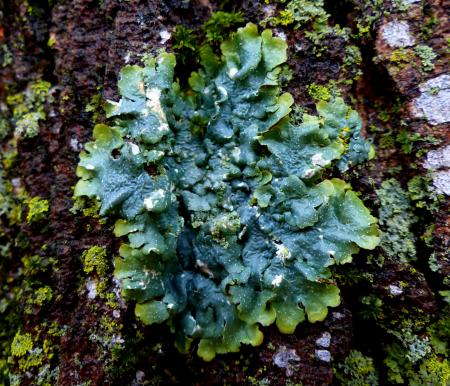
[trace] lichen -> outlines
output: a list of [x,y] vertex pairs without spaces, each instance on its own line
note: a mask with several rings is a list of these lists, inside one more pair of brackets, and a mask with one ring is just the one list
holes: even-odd
[[318,101],[322,100],[324,101],[328,101],[331,99],[331,95],[330,91],[326,86],[313,83],[307,86],[307,88],[308,94],[314,99]]
[[416,238],[412,230],[412,226],[418,220],[412,211],[412,207],[409,201],[407,193],[403,190],[399,182],[393,179],[390,179],[383,182],[377,192],[378,197],[380,201],[379,222],[382,230],[380,245],[388,256],[393,259],[403,262],[408,262],[416,260],[416,248],[415,246]]
[[11,354],[14,356],[19,357],[23,357],[33,349],[33,343],[31,335],[27,333],[23,334],[18,331],[15,336],[13,342],[12,340],[11,349]]
[[374,362],[372,358],[367,356],[356,350],[352,350],[342,363],[338,364],[335,368],[336,379],[343,385],[350,386],[378,386],[379,382],[378,377],[378,373],[374,365]]
[[14,133],[17,138],[28,137],[30,138],[36,136],[39,132],[39,121],[46,119],[45,109],[45,105],[52,102],[53,98],[49,92],[51,85],[49,82],[38,80],[29,84],[24,92],[18,93],[7,97],[6,101],[12,112],[11,120],[15,128]]
[[38,196],[36,196],[26,201],[27,206],[28,204],[27,222],[30,223],[37,222],[45,219],[47,214],[49,210],[49,201]]
[[439,194],[433,186],[433,181],[431,177],[427,175],[423,176],[417,175],[409,180],[407,184],[408,190],[408,194],[411,201],[416,207],[421,209],[425,209],[433,213],[437,212],[441,206],[441,205],[444,200],[443,194]]
[[[266,30],[259,36],[256,26],[249,24],[222,44],[222,60],[206,46],[201,51],[202,69],[191,74],[188,91],[173,82],[175,56],[164,53],[153,59],[147,57],[144,67],[128,66],[123,69],[118,84],[122,99],[118,102],[107,102],[106,115],[113,119],[113,126],[97,125],[94,129],[94,141],[86,144],[77,171],[80,178],[74,195],[95,197],[101,201],[100,215],[118,213],[121,218],[115,223],[115,236],[128,238],[115,262],[115,275],[122,283],[124,296],[137,301],[136,314],[146,325],[168,321],[177,335],[176,344],[180,351],[186,352],[194,341],[199,338],[198,355],[209,361],[218,353],[237,351],[242,343],[257,345],[263,341],[259,326],[276,323],[281,332],[292,333],[305,316],[312,322],[324,319],[328,307],[339,304],[339,290],[330,280],[329,264],[348,262],[359,247],[371,249],[379,243],[376,221],[346,183],[337,179],[320,181],[322,172],[336,161],[339,168],[345,169],[368,158],[370,146],[360,137],[361,119],[341,98],[318,102],[319,117],[303,114],[303,124],[296,126],[290,123],[289,114],[293,101],[289,93],[281,94],[278,77],[280,66],[286,59],[286,43]],[[181,217],[180,206],[187,214]]]
[[429,72],[433,70],[435,66],[433,62],[436,58],[437,56],[436,54],[431,47],[422,44],[420,45],[415,46],[414,51],[420,59],[421,61],[421,67],[424,72]]
[[280,0],[279,3],[285,3],[276,15],[269,16],[261,22],[261,26],[293,26],[293,28],[303,30],[306,38],[310,40],[314,45],[314,51],[317,56],[321,56],[325,49],[321,47],[321,43],[326,36],[338,36],[348,40],[351,31],[347,28],[342,28],[338,25],[331,26],[329,22],[330,15],[326,12],[323,0]]
[[99,277],[104,277],[106,274],[109,267],[109,263],[107,259],[107,253],[105,248],[100,246],[94,246],[83,252],[82,257],[84,269],[84,273],[90,274],[95,272]]

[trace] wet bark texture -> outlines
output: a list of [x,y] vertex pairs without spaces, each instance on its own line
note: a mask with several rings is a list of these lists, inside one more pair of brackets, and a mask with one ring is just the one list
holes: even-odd
[[[201,26],[216,9],[242,11],[245,21],[259,22],[275,9],[261,1],[222,2],[170,0],[166,1],[140,0],[57,0],[50,2],[0,0],[0,55],[4,56],[0,72],[0,107],[5,117],[12,117],[6,102],[7,96],[24,91],[29,83],[40,79],[50,82],[53,100],[45,105],[46,120],[41,120],[39,136],[18,140],[16,158],[6,174],[16,188],[24,188],[31,197],[38,196],[49,200],[49,211],[44,221],[6,226],[1,240],[28,239],[26,246],[12,245],[10,261],[3,264],[0,279],[3,293],[18,294],[12,286],[20,286],[21,257],[35,255],[54,258],[51,268],[32,279],[53,289],[52,301],[29,312],[24,312],[24,304],[15,305],[15,329],[33,335],[34,347],[42,347],[44,340],[51,348],[39,366],[24,369],[14,357],[8,367],[19,376],[19,384],[39,384],[39,369],[47,364],[59,374],[53,384],[66,385],[222,384],[325,385],[337,383],[332,370],[355,348],[371,356],[379,368],[381,385],[387,383],[383,346],[391,338],[380,318],[385,321],[394,320],[408,310],[419,310],[427,315],[438,315],[443,306],[438,292],[447,289],[444,278],[450,275],[448,252],[448,203],[440,201],[438,210],[432,214],[421,207],[412,209],[418,218],[411,231],[415,238],[417,253],[416,260],[408,264],[387,256],[383,264],[366,264],[368,254],[360,254],[351,265],[336,268],[336,278],[342,291],[342,304],[330,312],[325,322],[300,325],[294,335],[282,335],[274,328],[266,328],[264,344],[258,348],[243,347],[240,353],[221,355],[210,363],[204,363],[194,355],[181,355],[173,347],[173,338],[167,326],[142,327],[134,318],[132,310],[118,295],[118,288],[112,277],[112,263],[107,278],[93,277],[104,284],[103,295],[89,296],[88,283],[93,280],[82,268],[82,252],[93,245],[105,246],[110,257],[117,253],[118,243],[111,234],[111,223],[101,224],[97,219],[70,212],[79,151],[92,134],[93,114],[85,109],[98,93],[104,98],[117,99],[116,83],[119,70],[126,63],[138,63],[142,53],[156,53],[161,47],[171,51],[172,38],[162,44],[162,31],[173,32],[174,26],[181,25],[200,31]],[[394,177],[404,187],[413,176],[448,172],[448,161],[426,171],[426,151],[445,148],[449,138],[447,122],[433,123],[433,118],[420,116],[416,101],[423,93],[418,85],[444,74],[447,48],[446,14],[449,4],[443,0],[414,1],[407,10],[397,10],[386,0],[378,13],[363,0],[325,1],[330,24],[350,27],[355,35],[351,40],[361,51],[362,61],[345,69],[346,48],[350,42],[338,36],[327,36],[318,44],[322,48],[320,56],[302,28],[282,27],[289,46],[289,66],[294,76],[286,89],[306,111],[314,112],[314,101],[306,89],[312,83],[324,85],[335,79],[347,101],[352,103],[363,118],[365,135],[373,139],[377,152],[375,159],[345,175],[376,215],[380,204],[376,191],[384,180]],[[408,24],[410,36],[432,48],[438,57],[432,70],[423,72],[417,58],[399,63],[391,60],[396,47],[390,43],[386,25],[399,20]],[[401,151],[401,142],[385,148],[383,138],[396,137],[402,127],[423,137],[433,136],[434,142],[419,140],[412,142],[413,152]],[[382,316],[365,317],[361,296],[383,299]],[[374,15],[373,25],[367,34],[356,36],[357,24]],[[429,268],[428,259],[432,252],[440,269],[434,272]],[[326,333],[331,335],[330,345],[320,346],[316,341]],[[429,228],[433,240],[427,245],[419,237]],[[392,296],[389,287],[402,286],[401,296]],[[372,261],[386,255],[379,247],[371,256]],[[321,356],[319,350],[330,351],[330,360]],[[5,139],[2,144],[4,153],[12,145]],[[426,35],[420,34],[427,22],[431,23]],[[57,326],[58,334],[50,332],[50,325]],[[430,183],[431,191],[440,189]],[[22,219],[28,210],[24,205]]]

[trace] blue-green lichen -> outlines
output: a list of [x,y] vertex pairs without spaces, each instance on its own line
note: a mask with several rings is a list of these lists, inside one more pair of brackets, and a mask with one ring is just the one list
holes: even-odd
[[376,369],[372,358],[364,355],[360,352],[356,350],[352,350],[342,363],[337,365],[335,371],[337,380],[339,381],[341,385],[352,386],[378,386],[379,384],[378,373]]
[[422,45],[417,45],[414,49],[415,54],[418,56],[421,62],[421,67],[424,72],[428,72],[433,70],[435,66],[433,62],[437,57],[437,56],[433,49],[430,47],[426,45],[420,44]]
[[266,30],[259,34],[255,25],[249,24],[221,44],[221,58],[206,46],[200,50],[202,68],[191,74],[187,90],[173,81],[175,56],[167,53],[145,60],[144,67],[128,66],[122,69],[118,85],[122,100],[108,103],[105,110],[112,123],[94,127],[94,141],[87,144],[81,155],[77,173],[80,179],[75,189],[75,195],[92,197],[101,201],[100,214],[118,215],[114,231],[116,236],[129,239],[120,247],[120,257],[115,260],[115,276],[121,281],[124,296],[136,301],[136,316],[146,324],[167,322],[176,336],[176,346],[184,353],[198,340],[198,355],[209,361],[218,353],[237,352],[241,344],[259,345],[264,339],[259,327],[275,323],[281,332],[292,333],[298,324],[306,318],[312,322],[324,320],[328,307],[340,304],[339,290],[331,278],[330,265],[348,263],[359,248],[374,249],[379,240],[376,220],[346,182],[338,179],[324,180],[321,172],[336,165],[342,170],[369,157],[371,146],[360,137],[361,119],[339,98],[317,104],[318,116],[304,114],[301,125],[292,124],[289,116],[293,103],[292,95],[281,92],[279,81],[280,67],[286,60],[286,43]]
[[406,262],[414,261],[416,258],[416,238],[412,230],[412,226],[418,220],[413,213],[412,207],[407,194],[402,188],[399,182],[393,179],[390,179],[383,182],[377,192],[380,202],[379,220],[382,230],[381,241],[381,245],[387,256],[397,261]]

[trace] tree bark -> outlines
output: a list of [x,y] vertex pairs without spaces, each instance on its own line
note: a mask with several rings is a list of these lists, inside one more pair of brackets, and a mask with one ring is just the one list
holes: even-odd
[[[364,135],[375,143],[376,158],[344,175],[375,215],[379,214],[382,182],[392,178],[399,181],[415,220],[406,230],[417,253],[407,261],[388,255],[382,246],[372,253],[360,253],[351,264],[337,268],[334,273],[342,294],[341,306],[331,309],[324,323],[301,323],[294,335],[282,335],[275,327],[264,328],[265,342],[259,347],[243,347],[239,353],[222,355],[206,364],[193,353],[182,355],[173,347],[173,337],[167,326],[142,326],[133,316],[133,309],[120,295],[119,285],[113,278],[112,257],[117,254],[119,243],[111,234],[112,220],[102,221],[72,209],[76,167],[83,144],[91,138],[94,119],[102,122],[101,99],[118,99],[116,83],[121,66],[138,63],[143,54],[156,54],[161,48],[172,51],[175,27],[182,25],[202,35],[202,25],[215,10],[242,11],[245,21],[257,24],[286,7],[282,2],[247,1],[169,0],[57,0],[41,1],[0,0],[0,125],[9,128],[1,144],[4,179],[19,220],[15,222],[0,209],[0,344],[0,384],[38,385],[43,384],[74,385],[220,384],[325,385],[341,383],[334,375],[352,350],[359,350],[372,359],[381,385],[392,382],[384,360],[390,355],[386,347],[397,339],[393,330],[407,319],[425,319],[414,331],[416,337],[430,336],[429,327],[445,317],[445,303],[439,291],[449,291],[450,281],[448,206],[444,193],[449,190],[448,109],[450,79],[445,78],[448,33],[447,0],[409,1],[406,8],[395,8],[395,1],[373,2],[361,0],[324,1],[329,25],[347,27],[352,31],[350,38],[330,33],[314,44],[307,34],[315,31],[311,23],[297,29],[290,25],[273,27],[277,34],[287,37],[292,78],[286,89],[307,112],[315,113],[312,85],[334,85],[364,119]],[[38,121],[38,136],[14,140],[16,102],[11,96],[25,94],[39,80],[52,84],[43,103],[45,118]],[[82,262],[82,252],[95,245],[106,247],[109,265],[105,278],[85,271]],[[26,221],[33,196],[48,201],[49,209],[39,221]],[[34,354],[14,355],[10,346],[19,343],[19,336],[31,339]],[[407,183],[417,176],[426,178],[422,199],[414,199]],[[416,46],[429,46],[436,55],[428,69]],[[37,290],[48,287],[52,295],[43,303],[36,299]],[[316,341],[323,336],[331,336],[330,346],[321,347]],[[426,82],[437,78],[439,85],[426,92]],[[176,67],[180,77],[185,78],[191,67]],[[319,350],[331,352],[331,360],[321,359]],[[362,53],[359,60],[351,56],[353,45]],[[448,353],[437,353],[440,363],[448,359]],[[389,224],[380,227],[389,234]]]

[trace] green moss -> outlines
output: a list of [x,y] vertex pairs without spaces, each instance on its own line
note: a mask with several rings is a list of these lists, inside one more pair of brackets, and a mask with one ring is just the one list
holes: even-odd
[[370,37],[375,31],[375,25],[387,12],[386,6],[384,0],[366,0],[364,1],[352,2],[356,12],[356,33],[353,35],[357,38],[365,39]]
[[430,340],[434,350],[437,354],[449,356],[450,350],[450,307],[446,306],[442,311],[442,316],[428,327],[428,332],[430,335]]
[[183,66],[190,62],[191,58],[196,61],[197,52],[199,44],[198,39],[193,29],[187,28],[182,25],[177,25],[173,32],[173,42],[172,47],[177,53],[179,57],[179,61]]
[[361,65],[362,61],[362,55],[360,49],[355,45],[347,45],[344,50],[345,54],[343,63],[344,67],[351,67],[356,65],[357,66]]
[[[93,122],[97,122],[101,113],[102,113],[101,109],[103,102],[102,95],[100,92],[92,96],[90,102],[86,105],[85,110],[87,112],[92,113],[92,120]],[[101,90],[101,87],[97,88]]]
[[28,212],[26,218],[28,223],[38,222],[46,218],[46,216],[49,210],[49,201],[38,196],[36,196],[26,201],[26,203],[28,206]]
[[419,133],[411,132],[405,129],[406,130],[402,130],[397,134],[396,139],[396,140],[400,145],[402,150],[405,154],[409,154],[411,153],[413,149],[414,143],[421,140],[421,136]]
[[391,149],[395,147],[396,143],[395,138],[390,131],[381,135],[379,142],[379,144],[380,148],[385,149]]
[[177,50],[180,50],[185,48],[195,52],[196,49],[197,39],[195,35],[194,30],[187,28],[182,25],[177,25],[174,30],[173,35],[173,42],[172,47]]
[[242,12],[227,12],[219,11],[212,13],[210,18],[203,26],[204,31],[206,36],[207,42],[212,43],[219,43],[223,41],[229,34],[231,30],[242,24],[244,20]]
[[359,314],[362,319],[370,320],[374,320],[378,321],[383,315],[383,300],[376,296],[372,294],[360,297],[361,308]]
[[352,350],[346,358],[343,363],[336,365],[335,372],[336,378],[342,385],[349,386],[376,386],[379,384],[377,371],[374,365],[373,359],[356,350]]
[[426,209],[431,212],[435,212],[439,210],[441,204],[444,200],[443,194],[438,194],[433,186],[433,182],[431,176],[416,176],[408,181],[408,192],[410,199],[415,205],[417,208]]
[[[432,37],[436,30],[436,29],[439,25],[439,18],[434,12],[430,14],[425,14],[425,19],[421,21],[420,28],[420,35],[422,39],[420,40],[425,41],[427,41]],[[449,41],[447,38],[447,43],[448,45]]]
[[105,247],[94,246],[83,252],[82,257],[84,268],[85,273],[90,274],[95,272],[101,277],[105,276],[108,270],[109,266],[107,258],[107,253]]
[[415,246],[416,238],[412,231],[412,226],[418,220],[412,212],[412,207],[410,203],[408,195],[401,187],[400,183],[394,179],[390,179],[383,182],[380,189],[376,191],[380,201],[379,222],[382,229],[381,246],[387,255],[392,259],[404,262],[412,261],[416,259],[416,248]]

